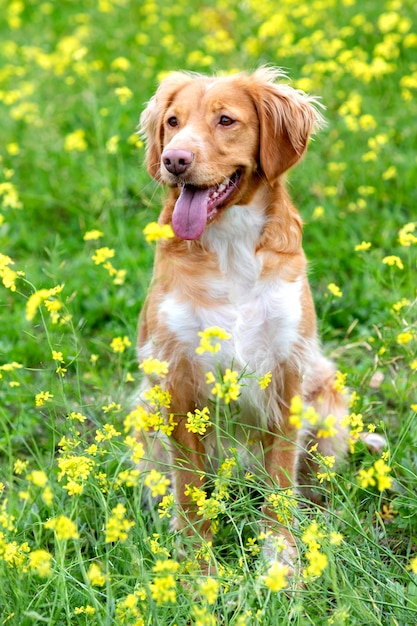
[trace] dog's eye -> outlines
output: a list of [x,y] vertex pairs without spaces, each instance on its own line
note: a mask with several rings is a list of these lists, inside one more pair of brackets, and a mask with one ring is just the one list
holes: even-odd
[[219,124],[222,126],[229,126],[233,124],[235,120],[226,115],[222,115],[219,120]]
[[168,125],[172,128],[174,128],[178,126],[178,122],[177,117],[173,116],[171,116],[167,121]]

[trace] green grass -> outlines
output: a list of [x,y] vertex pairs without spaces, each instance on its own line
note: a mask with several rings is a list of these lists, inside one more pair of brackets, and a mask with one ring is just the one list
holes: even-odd
[[[211,0],[197,5],[189,0],[132,3],[128,0],[28,2],[0,1],[0,256],[0,327],[0,625],[21,626],[48,624],[141,624],[252,625],[298,624],[405,625],[417,623],[417,575],[408,566],[417,553],[416,306],[417,169],[416,148],[417,35],[414,0],[371,1],[253,2]],[[327,128],[315,138],[304,161],[288,176],[291,192],[305,222],[304,242],[323,340],[356,395],[352,410],[387,436],[391,489],[361,488],[357,474],[378,460],[359,444],[336,476],[322,485],[329,507],[324,511],[312,505],[293,507],[301,562],[307,566],[305,532],[315,519],[321,524],[320,550],[329,560],[322,573],[303,582],[289,581],[285,591],[272,591],[266,583],[267,568],[259,556],[259,497],[272,493],[260,477],[255,492],[244,472],[226,481],[231,497],[223,500],[215,544],[207,549],[219,591],[213,602],[195,565],[195,545],[185,546],[185,558],[179,560],[177,535],[159,514],[156,500],[144,507],[142,495],[144,476],[135,476],[123,425],[140,379],[134,351],[137,319],[151,274],[153,248],[144,241],[143,227],[158,216],[162,193],[143,168],[143,147],[134,135],[139,115],[164,72],[176,69],[204,71],[252,69],[265,62],[287,69],[293,85],[320,96],[326,107]],[[64,285],[55,298],[60,307],[55,323],[43,302],[31,320],[26,319],[26,304],[33,293]],[[114,249],[113,267],[127,272],[117,285],[107,269],[91,260],[96,248]],[[127,519],[127,538],[106,542],[106,527],[114,509],[121,504],[126,508],[114,522],[119,531]],[[47,525],[62,514],[76,523],[67,540]],[[62,459],[75,459],[74,481],[84,487],[79,495],[67,489],[70,471],[58,466]],[[34,560],[39,549],[49,553],[42,577]],[[130,339],[123,352],[115,352],[110,345],[116,336]],[[9,288],[7,268],[25,275],[15,277],[16,291]],[[103,442],[94,439],[105,425],[115,427]],[[85,232],[100,229],[102,238],[84,242]],[[399,231],[409,223],[410,245],[399,239]],[[39,407],[34,398],[42,391],[53,395]],[[63,372],[59,373],[51,351],[61,352]],[[339,546],[330,541],[332,531],[344,535]],[[334,282],[343,294],[335,298],[327,287]],[[67,142],[75,131],[80,142],[77,150]],[[91,576],[91,565],[99,566],[103,580]],[[401,268],[383,261],[390,256],[399,257]],[[74,411],[87,417],[82,423],[68,417]],[[164,561],[165,575],[153,570],[157,561]],[[372,244],[368,250],[354,250],[363,240]]]

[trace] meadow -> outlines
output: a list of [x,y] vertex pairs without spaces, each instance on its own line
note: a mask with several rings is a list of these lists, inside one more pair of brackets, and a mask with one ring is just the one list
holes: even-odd
[[[417,18],[414,0],[281,0],[176,0],[84,0],[40,1],[0,0],[0,625],[129,625],[261,626],[325,624],[409,626],[417,623],[417,282]],[[328,125],[310,143],[308,155],[287,177],[292,197],[305,222],[304,245],[310,263],[309,274],[326,352],[337,361],[339,384],[350,391],[351,451],[344,465],[334,469],[331,458],[320,458],[317,484],[328,506],[322,510],[295,493],[283,493],[240,468],[232,448],[217,476],[210,476],[213,490],[196,494],[201,516],[211,520],[216,535],[213,544],[187,545],[180,559],[177,534],[169,527],[174,504],[164,475],[138,472],[136,465],[144,451],[130,435],[136,416],[131,402],[142,375],[135,357],[137,319],[150,278],[155,244],[145,227],[157,219],[164,193],[144,170],[144,147],[136,129],[140,113],[162,77],[176,68],[202,72],[251,70],[264,63],[284,68],[293,86],[321,97]],[[278,520],[295,518],[301,569],[292,579],[278,563],[264,563],[260,555],[264,537],[258,525],[260,497],[274,502]],[[389,442],[382,454],[371,454],[359,440],[360,432],[381,432]],[[201,573],[201,560],[211,565],[210,575]]]

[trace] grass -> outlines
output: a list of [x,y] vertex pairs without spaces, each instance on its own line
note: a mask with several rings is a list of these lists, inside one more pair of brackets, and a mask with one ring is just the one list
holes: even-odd
[[[417,478],[416,241],[417,168],[415,134],[417,74],[415,8],[412,0],[371,1],[253,2],[210,0],[204,3],[113,0],[57,3],[1,1],[0,66],[0,295],[0,624],[24,626],[38,624],[188,624],[290,624],[409,625],[417,622]],[[162,193],[143,168],[143,147],[134,131],[141,110],[165,72],[179,68],[206,72],[254,68],[263,62],[285,67],[295,86],[320,96],[326,107],[327,128],[316,137],[305,160],[289,175],[290,190],[306,224],[304,239],[323,340],[355,394],[351,413],[362,415],[365,430],[374,426],[389,439],[382,467],[389,467],[389,489],[364,482],[364,475],[376,478],[375,458],[358,443],[343,468],[321,484],[329,506],[325,512],[282,493],[277,515],[295,514],[301,562],[313,571],[302,583],[283,581],[261,561],[257,498],[275,494],[259,476],[255,488],[243,471],[223,476],[224,496],[216,498],[218,530],[214,546],[202,546],[215,572],[209,578],[196,571],[194,545],[185,546],[185,558],[178,560],[177,536],[169,527],[170,500],[158,511],[156,497],[145,507],[142,493],[147,477],[134,471],[135,448],[123,426],[140,378],[134,351],[137,318],[151,274],[153,246],[146,243],[142,231],[158,215]],[[93,262],[100,248],[110,248],[110,265]],[[83,237],[94,229],[103,233],[97,240]],[[157,479],[155,489],[163,496],[164,483]]]

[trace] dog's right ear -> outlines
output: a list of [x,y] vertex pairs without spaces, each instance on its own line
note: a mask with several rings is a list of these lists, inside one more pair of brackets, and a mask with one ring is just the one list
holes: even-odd
[[185,85],[194,80],[191,75],[184,72],[174,72],[161,82],[155,94],[148,103],[140,118],[139,129],[139,134],[144,138],[146,145],[146,163],[149,174],[158,181],[160,180],[160,170],[161,156],[163,148],[163,118],[166,110],[173,100],[177,92]]

